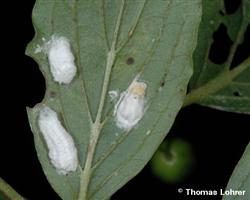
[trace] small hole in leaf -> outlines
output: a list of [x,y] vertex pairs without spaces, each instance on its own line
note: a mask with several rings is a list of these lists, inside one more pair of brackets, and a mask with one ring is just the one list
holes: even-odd
[[235,97],[239,97],[242,96],[240,92],[238,91],[234,91],[233,94]]
[[224,16],[225,15],[223,11],[221,10],[219,10],[219,14],[222,16]]
[[233,59],[232,63],[230,67],[230,69],[232,69],[236,67],[242,62],[249,57],[250,53],[250,36],[249,38],[250,32],[250,25],[248,25],[247,29],[244,35],[244,39],[242,43],[238,46]]
[[223,24],[221,24],[216,32],[214,32],[213,37],[214,41],[211,46],[209,54],[209,59],[213,62],[217,64],[221,64],[225,62],[227,60],[232,43],[233,43],[229,37],[227,33],[227,27]]
[[242,2],[242,0],[224,0],[225,9],[227,14],[231,14],[235,13],[241,4]]
[[130,57],[126,60],[126,62],[128,65],[132,65],[134,62],[134,58]]

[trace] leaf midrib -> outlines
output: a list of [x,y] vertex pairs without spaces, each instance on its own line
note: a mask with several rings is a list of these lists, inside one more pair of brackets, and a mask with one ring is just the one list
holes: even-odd
[[79,197],[78,195],[78,200],[85,200],[87,199],[88,187],[91,179],[92,169],[92,163],[94,156],[98,139],[100,134],[102,125],[101,122],[102,114],[109,84],[111,72],[116,58],[116,46],[118,38],[120,26],[121,24],[124,7],[125,2],[122,0],[114,32],[113,39],[109,52],[107,54],[107,58],[105,72],[101,94],[100,100],[96,117],[94,123],[91,123],[91,130],[88,148],[87,154],[85,162],[84,168],[81,174],[80,186]]

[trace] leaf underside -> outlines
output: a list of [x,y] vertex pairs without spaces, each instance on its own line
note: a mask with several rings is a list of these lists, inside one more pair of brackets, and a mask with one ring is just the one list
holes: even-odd
[[[243,0],[237,11],[232,14],[227,14],[224,7],[223,0],[213,1],[208,1],[202,1],[203,13],[202,20],[199,28],[198,43],[194,55],[194,73],[190,82],[189,87],[190,92],[204,85],[218,76],[228,71],[232,67],[232,63],[237,47],[241,44],[244,39],[244,34],[250,22],[250,1],[246,0]],[[233,112],[246,113],[250,113],[250,63],[247,68],[246,66],[239,74],[226,84],[219,90],[212,94],[206,96],[200,101],[197,103],[221,110]],[[228,36],[233,43],[226,61],[221,64],[216,64],[209,59],[209,53],[213,42],[214,33],[222,24],[226,27]],[[221,84],[219,81],[217,85]],[[249,37],[246,34],[245,37]]]
[[250,190],[249,192],[250,184],[250,167],[249,169],[250,163],[250,143],[249,143],[245,150],[245,151],[239,162],[236,167],[232,175],[226,188],[226,190],[230,190],[231,189],[241,191],[245,191],[245,194],[243,195],[236,195],[238,196],[231,195],[225,196],[224,195],[223,200],[245,200],[250,199]]
[[[139,79],[147,84],[146,99],[147,109],[141,121],[132,129],[128,132],[120,130],[116,125],[113,115],[114,103],[107,94],[101,118],[105,123],[100,133],[96,147],[92,164],[92,172],[87,194],[89,200],[105,200],[132,178],[143,168],[166,135],[182,105],[189,79],[192,73],[192,54],[196,44],[197,32],[201,14],[201,5],[200,0],[185,1],[167,0],[147,0],[134,1],[126,0],[124,6],[116,46],[116,56],[109,80],[108,91],[115,90],[121,92],[125,90],[137,74],[141,74]],[[37,0],[33,12],[32,18],[36,33],[32,42],[30,42],[25,53],[36,60],[46,80],[46,93],[43,101],[31,109],[27,108],[31,129],[34,134],[36,150],[44,171],[48,180],[56,192],[65,200],[73,200],[78,198],[81,169],[66,176],[58,175],[49,160],[47,147],[37,125],[37,117],[42,106],[47,105],[57,112],[64,126],[74,139],[77,147],[81,168],[84,168],[91,131],[91,124],[96,117],[101,96],[107,56],[113,42],[114,31],[122,1],[108,0],[78,0],[53,0],[49,1]],[[49,40],[53,34],[67,37],[71,44],[71,48],[75,56],[77,68],[77,75],[69,85],[60,85],[54,81],[49,69],[47,57],[44,53],[34,53],[38,45],[42,45],[44,40]],[[126,60],[131,59],[135,62],[130,63]]]

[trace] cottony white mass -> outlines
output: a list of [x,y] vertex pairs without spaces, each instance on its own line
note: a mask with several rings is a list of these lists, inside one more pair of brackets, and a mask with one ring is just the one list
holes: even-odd
[[136,78],[130,85],[128,89],[120,95],[120,99],[119,100],[115,106],[114,115],[115,115],[116,125],[120,128],[126,131],[128,131],[136,125],[140,120],[143,116],[145,112],[145,94],[147,85],[143,82],[138,82]]
[[65,175],[71,171],[75,171],[77,169],[78,165],[77,149],[76,148],[73,139],[70,134],[66,131],[59,120],[56,112],[50,108],[49,107],[45,107],[40,110],[40,111],[38,119],[38,124],[42,134],[43,134],[46,143],[48,148],[48,154],[50,159],[58,174],[62,174]]
[[71,50],[69,41],[66,37],[53,35],[51,38],[51,40],[46,43],[44,47],[45,48],[45,52],[47,53],[50,66],[50,69],[53,76],[54,80],[60,83],[69,84],[72,80],[74,77],[76,73],[76,67],[74,61],[74,56]]

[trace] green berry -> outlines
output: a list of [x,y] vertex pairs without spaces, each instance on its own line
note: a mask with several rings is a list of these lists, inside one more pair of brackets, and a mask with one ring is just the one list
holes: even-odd
[[167,142],[163,142],[162,144],[153,157],[151,161],[151,165],[153,173],[158,177],[165,182],[170,183],[176,183],[185,180],[190,173],[192,169],[194,162],[193,154],[192,151],[191,147],[189,143],[181,139],[173,139]]

